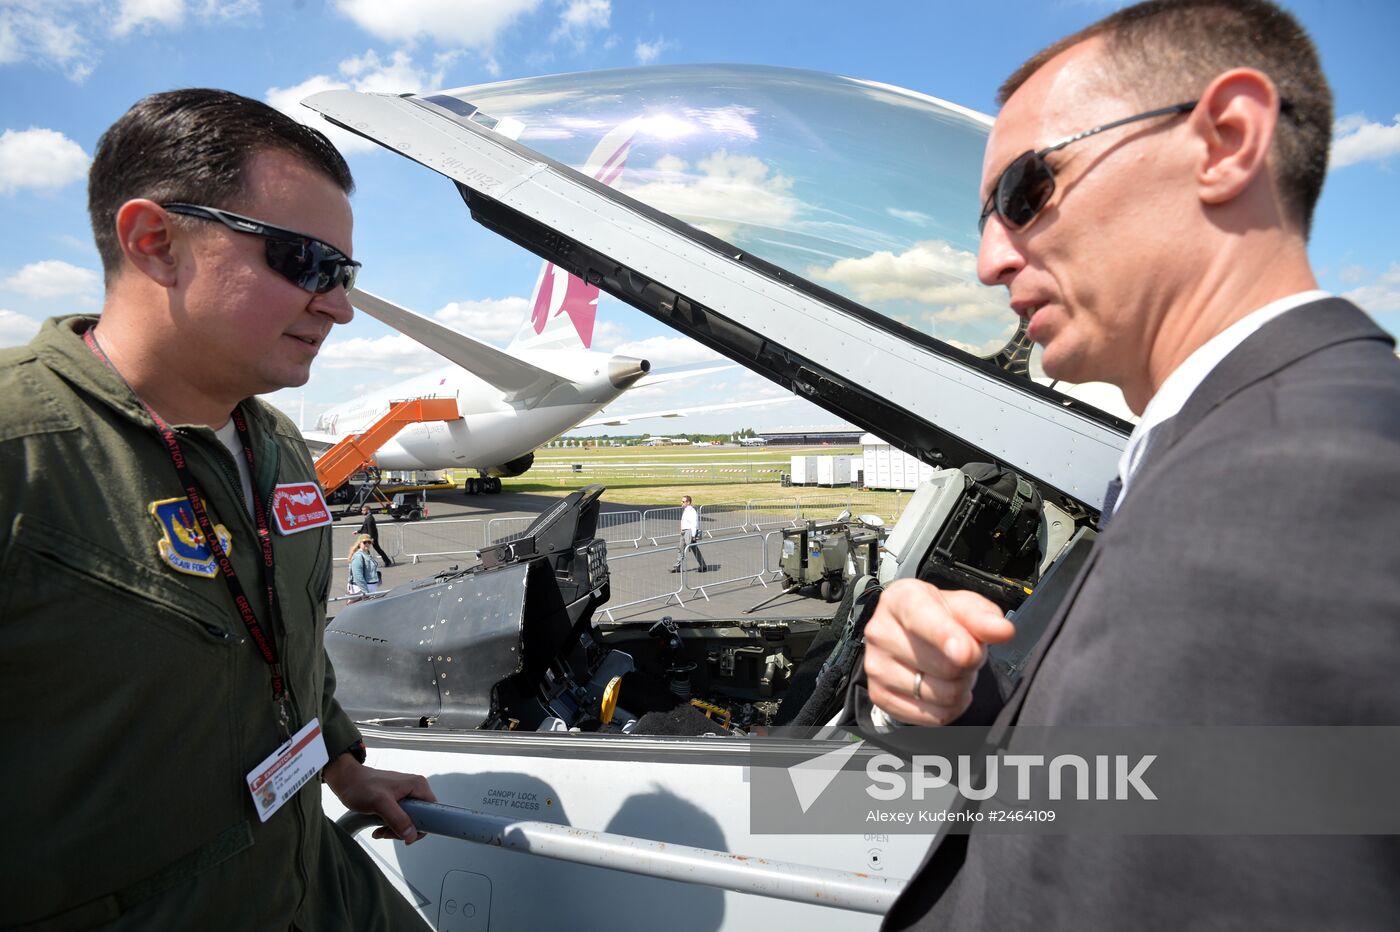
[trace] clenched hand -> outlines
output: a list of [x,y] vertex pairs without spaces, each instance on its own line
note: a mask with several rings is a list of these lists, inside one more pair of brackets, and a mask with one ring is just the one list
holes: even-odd
[[876,610],[865,627],[866,650],[864,660],[871,700],[888,714],[907,724],[946,725],[966,711],[972,700],[972,686],[986,657],[985,645],[1010,640],[1016,629],[994,602],[969,591],[944,591],[916,579],[896,580],[882,591]]

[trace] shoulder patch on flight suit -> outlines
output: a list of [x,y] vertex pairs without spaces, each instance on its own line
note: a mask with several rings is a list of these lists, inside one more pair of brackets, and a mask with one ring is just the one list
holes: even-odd
[[[175,571],[212,579],[218,572],[218,563],[199,528],[188,500],[182,497],[151,502],[148,507],[150,514],[162,531],[162,539],[158,541],[158,549],[161,559]],[[222,524],[214,524],[214,530],[225,553],[231,553],[231,535]]]
[[318,484],[312,481],[279,484],[275,487],[271,501],[271,508],[278,531],[284,536],[331,524],[332,517]]

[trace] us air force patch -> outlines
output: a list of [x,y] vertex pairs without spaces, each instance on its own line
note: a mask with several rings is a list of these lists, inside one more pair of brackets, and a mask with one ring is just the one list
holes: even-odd
[[[149,506],[149,512],[162,531],[162,538],[158,543],[159,553],[163,561],[178,572],[209,578],[218,574],[218,563],[199,528],[188,500],[181,497],[152,502]],[[214,530],[225,553],[230,553],[232,536],[222,524],[214,524]]]

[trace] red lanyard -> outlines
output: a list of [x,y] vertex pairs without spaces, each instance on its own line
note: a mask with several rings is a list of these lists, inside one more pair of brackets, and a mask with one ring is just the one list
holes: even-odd
[[[198,486],[188,466],[174,430],[133,391],[133,395],[154,422],[165,445],[201,532],[220,569],[231,596],[247,630],[270,669],[273,696],[284,737],[290,734],[289,722],[290,716],[285,684],[275,646],[259,622],[245,593],[232,563],[220,542],[205,508]],[[270,528],[266,511],[254,483],[250,483],[255,524],[262,551],[269,622],[281,615],[274,581],[274,558]],[[254,456],[246,420],[240,408],[235,408],[232,415],[251,477],[255,475]],[[117,371],[100,347],[90,329],[84,333],[84,342],[113,372]]]

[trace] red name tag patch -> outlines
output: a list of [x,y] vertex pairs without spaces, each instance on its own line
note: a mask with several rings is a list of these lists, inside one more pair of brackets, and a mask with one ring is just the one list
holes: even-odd
[[284,536],[331,524],[332,518],[319,486],[313,482],[283,484],[276,486],[271,501],[271,508],[278,531]]

